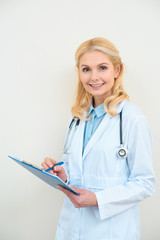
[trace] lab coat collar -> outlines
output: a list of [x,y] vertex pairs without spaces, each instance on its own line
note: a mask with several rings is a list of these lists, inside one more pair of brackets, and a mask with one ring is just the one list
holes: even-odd
[[117,113],[118,115],[122,110],[127,101],[126,99],[124,100],[117,105],[116,106],[115,108]]
[[[124,99],[124,100],[115,106],[115,110],[117,114],[121,114],[120,113],[122,110],[124,106],[128,100]],[[108,113],[110,119],[111,118],[115,116],[112,116],[109,114]]]

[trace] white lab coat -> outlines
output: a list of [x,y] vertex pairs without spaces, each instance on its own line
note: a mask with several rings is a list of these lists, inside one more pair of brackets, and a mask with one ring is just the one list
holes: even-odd
[[[137,206],[139,202],[153,194],[155,185],[154,176],[152,165],[152,138],[149,126],[145,116],[134,104],[124,99],[117,107],[117,117],[112,117],[107,113],[88,143],[82,156],[83,137],[85,122],[81,121],[74,135],[70,149],[71,153],[65,156],[63,160],[67,161],[65,168],[68,175],[68,179],[71,185],[89,190],[95,192],[98,203],[98,207],[89,207],[76,209],[70,200],[66,197],[62,208],[60,218],[58,224],[56,236],[56,240],[140,240],[139,214]],[[119,121],[119,113],[123,108],[123,142],[125,147],[130,151],[127,159],[121,159],[116,155],[117,150],[120,146]]]

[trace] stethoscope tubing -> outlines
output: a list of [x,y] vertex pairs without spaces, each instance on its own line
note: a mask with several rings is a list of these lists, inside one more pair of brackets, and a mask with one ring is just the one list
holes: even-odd
[[[68,151],[70,147],[75,133],[79,125],[80,121],[80,119],[76,117],[76,118],[74,117],[71,121],[70,126],[69,124],[69,128],[66,139],[63,152],[61,153],[66,154],[67,154],[70,152]],[[69,142],[69,138],[74,122],[76,121],[74,128],[74,133],[73,131],[71,138],[70,136],[70,140]]]
[[[70,123],[68,132],[65,143],[64,147],[64,151],[61,153],[65,154],[69,154],[69,151],[68,151],[70,147],[75,133],[79,125],[80,121],[81,120],[77,117],[73,117],[73,118]],[[128,156],[128,149],[126,149],[123,145],[123,140],[122,123],[122,110],[120,113],[120,147],[117,151],[117,154],[119,158],[127,158]],[[73,125],[76,120],[76,122],[74,128],[74,132],[73,132],[71,137],[70,135],[71,131],[73,127]],[[70,142],[69,139],[69,135],[70,137]]]

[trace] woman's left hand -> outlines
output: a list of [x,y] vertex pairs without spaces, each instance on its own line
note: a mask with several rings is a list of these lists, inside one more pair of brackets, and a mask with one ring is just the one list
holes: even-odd
[[70,185],[68,186],[70,187],[75,191],[81,195],[77,195],[66,189],[61,186],[58,186],[58,187],[71,201],[75,207],[75,208],[88,207],[94,206],[98,206],[97,199],[96,200],[96,195],[92,192],[88,190],[74,187]]

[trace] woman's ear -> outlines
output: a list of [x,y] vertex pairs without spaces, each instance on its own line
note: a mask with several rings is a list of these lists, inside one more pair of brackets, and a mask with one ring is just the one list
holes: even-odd
[[121,66],[119,65],[115,67],[115,78],[119,78],[118,77],[121,71]]

